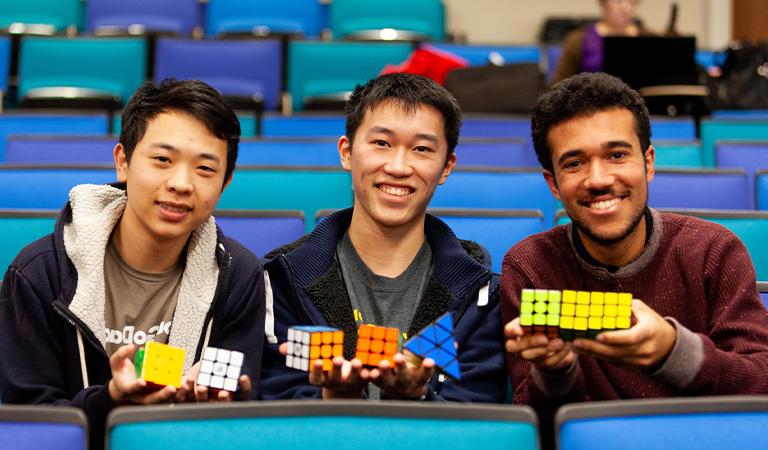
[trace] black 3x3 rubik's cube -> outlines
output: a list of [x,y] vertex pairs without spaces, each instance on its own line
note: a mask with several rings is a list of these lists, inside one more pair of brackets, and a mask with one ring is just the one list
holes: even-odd
[[628,293],[606,292],[595,292],[567,290],[523,289],[521,294],[520,321],[521,327],[526,334],[543,334],[551,338],[561,337],[564,341],[579,338],[595,338],[600,332],[612,330],[627,329],[631,327],[631,317],[632,295]]

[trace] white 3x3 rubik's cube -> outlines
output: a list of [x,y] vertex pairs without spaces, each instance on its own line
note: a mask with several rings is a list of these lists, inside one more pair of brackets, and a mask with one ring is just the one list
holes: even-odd
[[212,347],[207,347],[203,353],[200,363],[200,369],[197,380],[197,384],[219,389],[223,389],[232,392],[236,392],[238,387],[238,380],[241,373],[244,357],[243,353],[236,351],[225,350]]

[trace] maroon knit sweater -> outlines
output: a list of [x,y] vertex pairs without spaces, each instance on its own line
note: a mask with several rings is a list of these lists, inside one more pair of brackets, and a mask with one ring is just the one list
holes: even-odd
[[653,228],[644,252],[633,262],[613,273],[587,263],[576,251],[571,238],[571,225],[560,226],[528,238],[514,246],[504,257],[501,281],[502,317],[505,323],[519,315],[521,288],[571,289],[590,291],[613,291],[630,292],[677,326],[677,341],[662,367],[650,374],[618,367],[593,357],[581,356],[566,374],[555,376],[542,374],[517,355],[508,355],[508,365],[514,389],[514,403],[532,405],[541,414],[550,416],[560,404],[576,401],[723,394],[768,394],[768,313],[760,301],[755,282],[756,275],[746,248],[737,237],[722,226],[696,218],[652,211]]

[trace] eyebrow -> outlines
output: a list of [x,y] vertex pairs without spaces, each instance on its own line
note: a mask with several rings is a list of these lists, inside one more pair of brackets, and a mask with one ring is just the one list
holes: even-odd
[[[418,133],[415,135],[417,139],[427,140],[435,145],[439,144],[439,139],[436,135],[428,133]],[[369,129],[368,133],[371,134],[379,133],[384,134],[391,136],[395,135],[394,131],[388,128],[380,126],[375,126]]]
[[[176,154],[180,153],[180,150],[174,146],[170,144],[162,142],[157,142],[150,144],[150,148],[159,148]],[[198,154],[197,157],[201,159],[213,161],[219,163],[221,159],[216,155],[212,153],[203,152]]]

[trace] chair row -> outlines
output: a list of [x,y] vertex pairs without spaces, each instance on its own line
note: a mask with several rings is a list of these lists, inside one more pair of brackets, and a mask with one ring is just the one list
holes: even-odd
[[28,0],[24,1],[2,0],[0,4],[0,28],[24,25],[37,25],[37,31],[61,32],[73,28],[96,34],[111,34],[117,32],[143,32],[172,33],[189,36],[204,26],[206,36],[218,36],[236,33],[260,35],[271,33],[293,34],[316,38],[327,28],[334,38],[365,37],[364,32],[389,28],[405,33],[410,37],[428,40],[443,40],[445,25],[445,11],[441,0],[368,0],[364,3],[353,0],[341,0],[330,2],[315,0],[186,0],[135,0],[128,2],[117,0]]
[[[334,450],[339,448],[406,449],[462,449],[478,446],[488,450],[536,450],[540,448],[537,417],[530,407],[509,405],[421,404],[410,402],[311,401],[310,400],[232,404],[122,407],[112,412],[108,418],[106,448],[110,450],[224,449],[307,448]],[[628,400],[569,404],[557,412],[555,430],[558,449],[657,450],[672,448],[725,449],[768,448],[768,434],[762,432],[768,424],[768,396],[721,396],[713,397]],[[0,405],[0,439],[11,448],[34,448],[42,450],[83,450],[87,448],[88,425],[82,411],[68,407]]]

